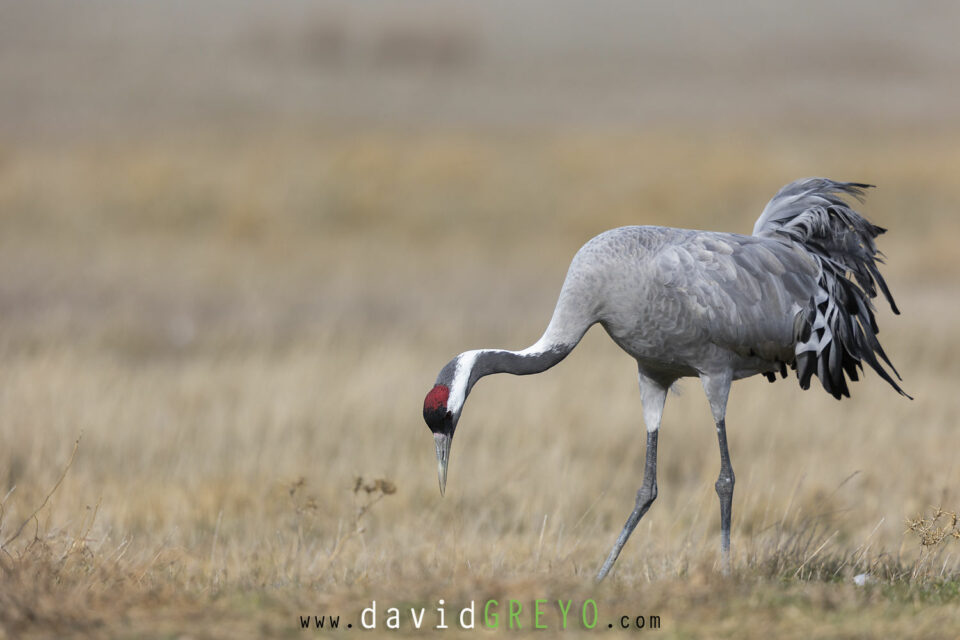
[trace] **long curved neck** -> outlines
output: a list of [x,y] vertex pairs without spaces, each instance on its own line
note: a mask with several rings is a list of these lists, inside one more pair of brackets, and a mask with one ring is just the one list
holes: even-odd
[[515,375],[528,375],[542,372],[560,362],[564,357],[570,353],[579,340],[572,343],[563,343],[550,341],[546,342],[542,340],[522,351],[498,350],[493,349],[476,351],[470,377],[472,383],[484,376],[497,373],[509,373]]
[[557,364],[571,351],[578,341],[571,343],[547,343],[542,339],[535,344],[521,351],[486,349],[464,352],[452,361],[455,365],[448,404],[451,411],[458,413],[466,397],[480,378],[494,373],[508,373],[516,375],[526,375],[539,373]]
[[484,376],[497,373],[508,373],[516,375],[528,375],[542,372],[563,360],[579,342],[587,330],[597,320],[581,313],[576,299],[563,291],[552,318],[542,337],[533,345],[520,351],[485,349],[463,352],[450,363],[453,367],[448,406],[453,412],[457,413],[476,382]]

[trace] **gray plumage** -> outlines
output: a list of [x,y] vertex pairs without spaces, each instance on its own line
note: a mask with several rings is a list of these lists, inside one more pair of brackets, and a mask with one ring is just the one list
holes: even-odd
[[591,325],[599,323],[619,346],[637,361],[648,441],[644,481],[635,508],[598,578],[605,577],[634,527],[656,497],[656,444],[666,391],[679,377],[700,376],[716,422],[721,452],[721,472],[716,488],[721,501],[721,546],[725,571],[729,566],[729,525],[734,477],[727,450],[725,428],[726,401],[731,381],[757,374],[786,376],[788,367],[796,369],[800,387],[807,389],[812,376],[817,376],[825,390],[836,397],[849,396],[848,380],[855,381],[864,361],[901,394],[906,395],[891,375],[900,378],[876,337],[877,326],[872,299],[881,291],[895,313],[899,313],[878,267],[881,260],[874,239],[886,230],[873,225],[849,206],[842,196],[861,198],[868,185],[811,178],[788,184],[773,197],[758,219],[752,235],[645,226],[624,227],[604,232],[583,245],[572,261],[551,320],[541,340],[524,351],[482,350],[462,353],[444,367],[425,403],[424,416],[437,439],[438,457],[442,457],[441,491],[445,483],[449,445],[470,388],[484,375],[505,372],[522,375],[539,372],[564,359]]

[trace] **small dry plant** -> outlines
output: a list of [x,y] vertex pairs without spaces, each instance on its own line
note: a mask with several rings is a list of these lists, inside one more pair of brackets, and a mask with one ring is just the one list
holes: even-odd
[[944,510],[938,506],[929,518],[921,514],[914,519],[906,519],[907,530],[917,534],[923,547],[933,547],[951,538],[960,540],[960,526],[958,513]]
[[94,553],[88,545],[90,534],[99,512],[100,502],[94,508],[88,507],[76,533],[50,526],[48,522],[41,522],[41,514],[63,483],[74,462],[81,441],[78,437],[67,461],[61,470],[55,482],[38,505],[10,531],[3,531],[7,502],[14,492],[14,486],[0,501],[0,637],[5,637],[4,630],[10,631],[12,637],[18,637],[20,631],[33,627],[38,619],[59,619],[64,624],[83,626],[84,618],[78,616],[76,610],[64,606],[64,601],[83,602],[82,598],[73,598],[78,594],[89,594],[104,584],[94,558]]
[[355,478],[353,493],[355,507],[350,528],[346,533],[338,532],[337,540],[330,554],[332,560],[343,549],[343,544],[352,537],[362,535],[365,530],[362,520],[369,512],[371,508],[386,496],[395,494],[397,489],[394,483],[386,479],[376,479],[368,484],[361,475]]
[[[368,482],[359,475],[355,480],[352,492],[354,506],[349,523],[340,522],[334,543],[327,555],[328,560],[332,561],[338,556],[350,539],[362,535],[365,531],[363,520],[373,507],[385,497],[397,493],[396,485],[390,480],[379,478]],[[298,521],[305,516],[314,516],[320,509],[318,498],[305,494],[306,479],[302,477],[289,485],[288,491],[293,501]],[[302,531],[298,531],[298,535],[302,537]]]
[[[907,518],[905,522],[908,531],[917,535],[921,545],[921,555],[913,571],[913,578],[915,579],[922,575],[932,563],[933,556],[941,551],[950,540],[960,540],[960,517],[957,512],[945,510],[938,506],[929,517],[922,514],[913,519]],[[946,560],[943,568],[946,570]]]
[[385,496],[395,494],[397,490],[395,484],[386,479],[377,479],[370,483],[366,483],[362,477],[358,476],[355,480],[355,485],[353,491],[355,496],[359,495],[361,491],[365,493],[367,497],[366,501],[358,507],[356,518],[358,520],[375,504],[381,500]]
[[[0,539],[0,550],[10,556],[8,549],[14,542],[18,540],[25,529],[32,521],[35,525],[33,538],[29,543],[28,548],[34,544],[42,541],[40,534],[40,524],[38,516],[61,485],[73,463],[82,438],[82,434],[75,442],[69,458],[55,484],[45,496],[40,505],[25,519],[21,523],[13,533]],[[0,525],[2,525],[5,513],[4,506],[14,489],[12,487],[0,503]],[[71,546],[72,551],[76,546],[76,540]],[[92,527],[92,519],[89,526]]]

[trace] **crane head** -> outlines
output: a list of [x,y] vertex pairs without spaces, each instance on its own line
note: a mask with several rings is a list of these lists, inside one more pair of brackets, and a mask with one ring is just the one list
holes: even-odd
[[449,396],[449,388],[443,384],[436,384],[425,397],[423,412],[424,419],[434,436],[438,466],[438,478],[441,495],[444,495],[446,482],[450,448],[456,424],[455,416],[447,407]]

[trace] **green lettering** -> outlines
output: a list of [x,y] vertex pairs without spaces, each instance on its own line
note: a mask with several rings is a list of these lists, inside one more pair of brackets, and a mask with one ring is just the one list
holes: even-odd
[[535,600],[534,615],[534,627],[537,629],[544,629],[548,628],[547,625],[540,625],[540,617],[543,613],[540,607],[541,604],[544,604],[548,601],[543,599]]
[[498,614],[494,612],[492,615],[492,624],[491,621],[491,615],[489,612],[491,605],[498,606],[498,600],[492,599],[487,601],[484,607],[484,624],[489,628],[494,629],[498,629]]
[[[597,605],[595,601],[591,599],[585,601],[582,607],[582,621],[585,628],[590,629],[594,628],[597,624],[598,614]],[[593,612],[593,618],[592,623],[587,623],[587,608],[588,604],[592,606]]]
[[572,600],[568,600],[565,609],[563,601],[557,600],[558,604],[562,614],[562,629],[567,629],[567,614],[572,604]]
[[[516,621],[516,628],[518,629],[523,628],[519,620],[519,616],[522,609],[522,605],[520,601],[511,599],[509,602],[509,628],[514,629],[514,621]],[[516,609],[514,609],[514,605],[516,605]]]

